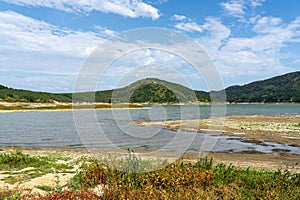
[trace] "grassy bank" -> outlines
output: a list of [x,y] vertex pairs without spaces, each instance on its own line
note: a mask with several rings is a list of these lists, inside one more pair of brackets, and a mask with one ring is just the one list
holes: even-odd
[[[34,171],[35,176],[42,176],[46,173],[73,173],[72,177],[67,183],[62,186],[58,177],[55,185],[36,185],[39,191],[45,191],[42,193],[30,193],[33,189],[25,190],[17,187],[9,189],[4,187],[0,191],[0,199],[73,199],[77,198],[82,199],[296,199],[300,199],[300,174],[291,172],[285,169],[271,170],[258,170],[251,168],[238,168],[232,165],[226,165],[222,163],[214,164],[211,159],[201,159],[196,162],[179,161],[168,165],[164,168],[145,173],[130,173],[130,169],[139,170],[154,164],[156,162],[142,160],[130,153],[126,159],[122,160],[124,167],[128,170],[121,170],[113,169],[92,158],[82,157],[76,159],[48,156],[30,156],[22,152],[0,153],[0,159],[1,175],[8,174],[12,176],[19,176],[32,174],[28,170]],[[2,179],[2,181],[9,181],[12,179]],[[75,165],[79,167],[73,171]],[[20,183],[26,181],[21,178]],[[41,169],[38,174],[36,170]],[[17,169],[18,174],[14,173]]]

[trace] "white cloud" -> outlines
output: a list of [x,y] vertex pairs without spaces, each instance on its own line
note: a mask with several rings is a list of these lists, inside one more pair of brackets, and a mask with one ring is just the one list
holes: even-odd
[[106,36],[110,37],[114,37],[117,36],[118,33],[115,31],[108,29],[107,28],[96,25],[96,26],[93,27],[98,30],[103,36],[104,37],[108,37]]
[[135,18],[142,17],[149,17],[153,19],[158,19],[160,16],[158,9],[140,0],[74,0],[16,0],[1,0],[8,3],[25,6],[41,7],[45,7],[52,8],[68,12],[78,13],[96,11],[107,13],[112,13],[127,17]]
[[188,32],[194,32],[194,31],[198,32],[202,32],[203,30],[197,23],[193,22],[179,22],[181,23],[177,23],[175,26],[175,28]]
[[250,5],[253,7],[257,7],[262,6],[262,4],[267,0],[248,0],[250,1]]
[[243,15],[244,15],[245,11],[244,10],[244,4],[245,4],[244,0],[231,0],[228,2],[224,2],[220,4],[226,12],[230,15],[237,17]]
[[277,29],[281,29],[281,27],[282,22],[281,18],[271,17],[261,17],[256,23],[252,30],[256,32],[263,33],[277,33],[275,32],[279,30]]
[[279,74],[292,70],[289,67],[285,66],[281,63],[280,54],[281,49],[286,46],[286,43],[291,42],[296,38],[299,37],[300,23],[299,19],[294,20],[289,24],[284,24],[280,18],[268,17],[261,17],[256,23],[252,30],[258,34],[256,36],[249,38],[230,38],[224,47],[217,53],[219,57],[219,64],[225,68],[227,68],[227,71],[231,71],[231,75],[241,75],[246,76],[255,75],[259,76]]
[[179,30],[187,32],[203,32],[203,28],[198,24],[191,19],[183,15],[178,15],[176,14],[171,17],[172,20],[176,21],[175,28],[177,28]]
[[175,14],[170,18],[176,21],[182,21],[186,19],[186,16],[182,15]]
[[55,52],[66,55],[72,56],[76,55],[82,57],[88,56],[86,50],[89,48],[94,48],[103,40],[104,36],[103,33],[101,36],[95,33],[91,32],[86,32],[76,31],[70,30],[52,25],[45,22],[36,20],[32,18],[10,11],[6,11],[4,12],[0,12],[0,36],[4,42],[1,46],[2,50],[4,48],[11,50],[15,50],[20,51],[24,50],[28,51],[48,53]]
[[[252,21],[252,31],[255,35],[251,37],[241,37],[241,38],[232,36],[230,28],[223,24],[220,20],[213,17],[207,17],[204,24],[196,26],[202,31],[196,39],[199,45],[201,45],[206,51],[214,62],[221,73],[226,77],[232,78],[237,76],[246,78],[251,76],[262,77],[276,75],[291,71],[290,67],[286,66],[281,63],[281,52],[282,48],[286,47],[287,43],[294,42],[300,42],[300,16],[288,24],[284,24],[282,18],[256,16]],[[190,31],[191,29],[179,27],[177,23],[175,28],[181,28],[181,30]],[[190,22],[186,22],[185,24],[191,23]],[[179,23],[184,24],[184,22]]]
[[213,17],[206,17],[205,19],[205,23],[201,25],[198,24],[194,22],[191,22],[189,18],[187,22],[181,22],[176,24],[174,28],[188,32],[194,32],[194,31],[198,32],[202,34],[203,35],[196,39],[201,45],[206,46],[215,51],[222,47],[222,43],[230,36],[231,32],[231,30],[220,22],[221,21]]
[[[228,0],[228,1],[220,3],[221,7],[224,9],[225,13],[229,15],[240,19],[240,21],[245,22],[249,21],[247,20],[245,20],[245,16],[250,15],[251,15],[254,9],[261,6],[267,0]],[[251,16],[250,17],[251,19]]]
[[[59,27],[10,11],[6,11],[4,12],[0,12],[0,38],[1,42],[0,51],[0,74],[9,73],[15,73],[19,74],[26,73],[36,73],[41,74],[46,77],[58,75],[65,76],[67,77],[76,75],[78,70],[89,53],[99,45],[106,38],[105,33],[111,34],[109,30],[105,29],[102,33],[98,34],[91,32],[86,32],[70,30],[65,28]],[[57,80],[49,78],[47,80],[47,84],[52,79],[52,86],[56,87]],[[42,80],[37,80],[36,85],[45,85]],[[35,81],[32,79],[22,80],[28,82],[27,85]],[[69,82],[69,90],[71,90],[73,82]],[[66,84],[65,82],[62,86],[63,88]],[[3,76],[0,80],[4,80]]]
[[168,2],[170,0],[158,0],[157,3],[158,4],[164,4]]
[[207,17],[206,20],[206,21],[202,26],[202,27],[205,31],[206,29],[207,35],[203,37],[202,38],[201,40],[203,44],[211,48],[212,49],[216,50],[220,49],[223,45],[224,41],[225,41],[230,37],[231,31],[229,28],[224,25],[218,20],[215,18],[211,17]]

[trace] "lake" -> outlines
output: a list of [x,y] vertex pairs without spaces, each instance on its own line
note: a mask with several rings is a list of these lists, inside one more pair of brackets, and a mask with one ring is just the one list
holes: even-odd
[[[129,122],[133,120],[144,121],[154,121],[184,119],[190,119],[209,118],[211,114],[211,105],[191,105],[179,106],[170,105],[166,106],[157,106],[149,107],[145,109],[115,110],[77,111],[73,113],[72,111],[30,112],[22,112],[0,113],[0,146],[13,146],[43,148],[89,148],[108,149],[117,147],[122,149],[145,150],[179,151],[198,152],[204,149],[203,141],[217,141],[211,150],[215,152],[231,152],[252,151],[271,152],[275,148],[288,149],[292,153],[300,154],[300,148],[282,144],[270,143],[265,143],[261,145],[246,143],[232,137],[226,136],[209,135],[202,133],[175,131],[153,127],[141,127],[133,125]],[[300,114],[300,104],[234,104],[230,105],[226,105],[226,115],[245,115],[262,114],[285,115],[295,115]],[[82,118],[81,124],[75,124],[73,114],[75,117],[78,113]],[[95,123],[91,122],[89,119],[90,114],[95,115]],[[105,135],[99,134],[99,131]],[[200,112],[196,112],[198,108]]]

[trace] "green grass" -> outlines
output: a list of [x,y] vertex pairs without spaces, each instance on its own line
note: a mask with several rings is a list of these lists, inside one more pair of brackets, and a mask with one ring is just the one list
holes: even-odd
[[[56,161],[61,159],[65,160],[69,158],[64,158],[45,156],[31,156],[22,152],[17,150],[16,152],[10,153],[0,153],[0,168],[3,174],[8,175],[3,179],[6,183],[13,184],[19,182],[27,181],[34,178],[42,176],[49,173],[74,173],[70,170],[74,167],[66,164],[57,164]],[[26,168],[30,168],[27,171]]]
[[15,153],[4,153],[0,154],[0,169],[3,170],[19,170],[28,167],[39,167],[48,163],[48,161],[41,157],[31,157],[27,154],[22,153],[22,152],[17,150]]
[[295,123],[297,124],[290,124],[290,126],[294,127],[292,128],[300,129],[300,123]]
[[50,187],[52,186],[42,185],[38,185],[40,186],[36,186],[36,188],[44,191],[51,192],[49,191],[54,191],[54,188]]

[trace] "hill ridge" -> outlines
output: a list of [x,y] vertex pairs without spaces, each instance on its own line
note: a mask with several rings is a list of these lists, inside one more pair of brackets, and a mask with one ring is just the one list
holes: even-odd
[[255,81],[247,84],[241,85],[236,85],[228,87],[225,89],[227,97],[227,101],[231,103],[247,102],[251,103],[252,102],[263,102],[268,103],[268,102],[272,103],[281,102],[300,102],[300,71],[295,71],[297,72],[293,72],[277,76],[263,80]]
[[[84,95],[88,93],[93,95],[95,92],[95,102],[111,103],[112,101],[122,103],[122,102],[139,103],[154,103],[205,102],[210,102],[210,92],[196,91],[180,84],[154,78],[148,78],[136,81],[122,88],[118,88],[113,90],[109,90],[92,92],[88,92],[82,93],[83,99],[79,99],[84,102]],[[227,102],[232,103],[300,103],[300,71],[297,71],[262,80],[256,81],[242,85],[236,85],[230,86],[225,89]],[[59,93],[36,92],[28,90],[15,89],[0,85],[0,101],[15,102],[52,102],[56,101],[63,102],[72,102],[72,93]],[[214,97],[220,96],[224,91],[212,91]]]

